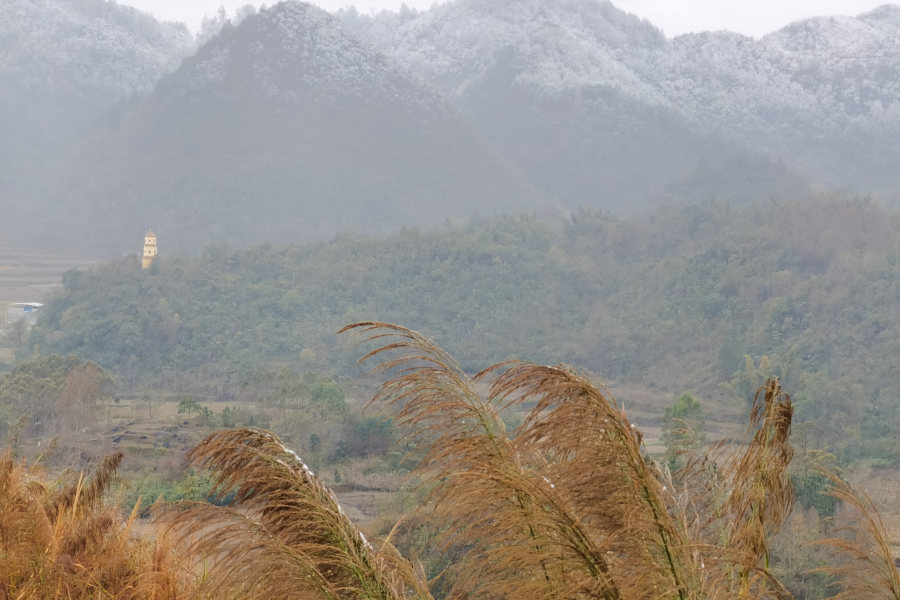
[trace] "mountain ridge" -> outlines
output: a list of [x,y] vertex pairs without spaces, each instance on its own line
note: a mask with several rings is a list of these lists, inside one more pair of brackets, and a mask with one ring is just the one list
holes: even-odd
[[343,231],[385,231],[404,226],[427,226],[479,212],[516,211],[540,205],[539,195],[528,187],[465,119],[439,93],[362,40],[325,11],[301,2],[284,2],[244,18],[238,26],[226,25],[173,73],[163,78],[150,96],[111,115],[42,178],[50,183],[32,193],[41,203],[27,209],[42,213],[41,234],[59,244],[73,244],[85,250],[107,252],[126,246],[143,233],[138,227],[149,223],[168,244],[194,250],[211,243],[247,244],[262,241],[284,242],[322,239]]
[[[84,132],[93,120],[114,104],[132,95],[149,93],[162,76],[174,70],[184,56],[193,51],[193,37],[183,24],[161,22],[133,8],[99,0],[0,0],[0,106],[0,129],[6,133],[0,140],[0,170],[10,177],[18,170],[28,168],[29,162],[39,160],[60,150]],[[0,188],[4,182],[0,171]]]
[[[33,148],[8,135],[0,183],[12,219],[6,229],[24,236],[37,230],[17,223],[44,219],[40,236],[65,244],[73,218],[100,242],[72,236],[75,243],[109,251],[122,245],[135,222],[170,225],[171,241],[189,248],[225,239],[238,243],[319,239],[344,231],[385,232],[393,228],[465,220],[475,213],[591,207],[622,213],[642,212],[662,202],[688,203],[713,197],[735,201],[801,199],[817,188],[854,190],[884,201],[900,201],[900,59],[900,7],[888,4],[854,17],[814,17],[756,39],[725,31],[666,37],[658,27],[603,0],[454,0],[425,10],[365,15],[347,8],[332,15],[299,2],[284,2],[259,12],[248,4],[230,19],[223,9],[193,39],[183,25],[160,23],[138,11],[99,0],[0,0],[9,15],[26,15],[0,23],[0,82],[51,90],[36,103],[22,95],[17,106],[0,114]],[[77,68],[96,46],[105,58],[88,70]],[[80,214],[82,209],[103,215],[108,230],[92,230],[98,219]],[[59,135],[53,126],[54,110],[70,130]],[[67,27],[81,29],[69,42],[60,33]],[[84,90],[58,94],[75,80]],[[19,29],[29,44],[15,46]],[[18,166],[40,164],[40,173]],[[41,10],[55,16],[42,24]],[[251,28],[260,39],[242,38]],[[40,127],[57,138],[43,140]],[[32,118],[18,118],[26,105]]]
[[[613,93],[634,105],[633,115],[621,114],[622,120],[643,120],[648,128],[647,139],[672,135],[641,114],[663,112],[698,139],[718,139],[705,149],[689,149],[696,142],[674,139],[669,143],[686,146],[694,161],[702,162],[721,155],[748,152],[780,161],[815,184],[900,195],[900,182],[890,166],[900,159],[890,140],[900,133],[900,7],[886,5],[855,17],[819,17],[793,23],[758,40],[730,32],[706,32],[666,38],[653,24],[620,10],[607,0],[505,1],[501,9],[487,8],[484,0],[455,0],[421,12],[361,14],[351,9],[337,12],[341,18],[403,64],[444,90],[479,126],[492,129],[477,118],[479,109],[470,109],[470,87],[513,54],[520,68],[504,85],[542,98],[589,97],[572,101],[572,112],[591,111],[598,93]],[[666,173],[669,185],[692,176],[683,166]],[[666,171],[666,163],[680,158],[670,153],[645,173]],[[497,131],[492,139],[501,147],[516,148],[502,137],[511,134]],[[597,185],[595,193],[622,193],[617,189]],[[559,191],[583,200],[586,196],[557,185]],[[521,157],[517,161],[529,173],[534,165]],[[645,191],[644,199],[659,195],[659,187]],[[580,132],[574,127],[567,135],[576,139]],[[603,143],[615,143],[615,136],[607,136]]]

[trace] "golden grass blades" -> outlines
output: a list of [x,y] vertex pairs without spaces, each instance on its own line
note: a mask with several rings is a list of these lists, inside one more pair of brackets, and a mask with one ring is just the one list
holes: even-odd
[[509,363],[492,367],[493,381],[490,394],[509,405],[528,401],[537,402],[528,413],[515,441],[516,448],[546,457],[542,473],[579,519],[590,538],[614,558],[613,579],[624,598],[672,598],[679,600],[701,596],[702,584],[699,572],[699,559],[690,549],[684,533],[668,510],[669,490],[661,482],[659,469],[645,458],[641,446],[641,435],[628,421],[608,392],[565,366],[552,367],[523,363]]
[[14,459],[9,451],[0,458],[0,598],[44,599],[57,598],[74,599],[114,598],[124,600],[175,600],[193,598],[189,575],[178,568],[173,548],[160,539],[139,540],[131,536],[129,523],[123,523],[121,512],[103,499],[123,457],[119,454],[110,455],[88,478],[80,472],[76,481],[71,476],[54,492],[55,485],[44,482],[45,475],[41,469]]
[[445,541],[461,537],[471,547],[463,562],[453,566],[457,576],[453,596],[487,598],[592,598],[617,599],[622,597],[609,575],[608,541],[591,535],[565,495],[543,474],[545,460],[525,445],[512,443],[494,406],[480,397],[474,383],[444,351],[420,335],[405,328],[374,322],[351,325],[341,332],[354,330],[383,345],[362,358],[362,362],[386,356],[374,370],[389,375],[373,401],[395,406],[395,423],[411,432],[411,436],[426,450],[419,467],[432,489],[427,501],[433,508],[435,518],[445,524]]
[[900,575],[892,554],[884,524],[872,499],[864,493],[856,491],[840,478],[823,470],[824,474],[832,481],[828,493],[842,503],[842,509],[836,519],[843,519],[844,523],[834,532],[839,536],[819,542],[831,547],[834,557],[839,561],[837,565],[823,570],[837,581],[842,591],[835,596],[833,600],[900,600]]
[[701,457],[690,453],[685,468],[676,474],[682,495],[691,498],[684,505],[693,524],[687,531],[694,547],[701,555],[706,573],[713,564],[717,572],[713,580],[719,597],[770,597],[782,599],[791,598],[791,594],[769,571],[769,541],[782,527],[792,511],[794,496],[788,469],[794,453],[789,441],[793,411],[789,396],[783,392],[776,377],[757,390],[751,412],[746,446],[741,450],[723,441],[712,445]]
[[769,381],[756,392],[748,432],[752,437],[743,453],[734,454],[723,466],[722,476],[731,488],[720,515],[727,527],[727,547],[734,552],[743,554],[752,566],[767,569],[769,563],[768,538],[780,529],[791,512],[795,495],[787,472],[794,453],[789,441],[793,411],[790,397],[782,391],[777,377]]
[[75,513],[89,513],[103,502],[103,497],[114,477],[124,457],[123,452],[115,452],[105,457],[94,473],[89,483],[84,484],[82,472],[79,476],[79,481],[74,485],[69,485],[62,488],[50,497],[49,516],[57,522],[66,510]]
[[30,470],[24,461],[17,461],[11,451],[6,451],[0,458],[0,586],[6,596],[12,593],[31,577],[33,572],[42,570],[39,566],[35,570],[30,565],[40,565],[45,561],[46,548],[51,546],[53,539],[52,530],[41,503],[42,498],[46,495],[46,489]]
[[[792,498],[785,470],[791,456],[787,440],[791,418],[790,402],[775,382],[762,394],[751,420],[752,439],[747,451],[722,470],[713,454],[691,461],[677,479],[645,455],[640,434],[629,422],[606,390],[566,366],[550,367],[518,362],[495,364],[470,379],[447,353],[416,332],[386,323],[364,322],[343,328],[379,345],[360,361],[379,361],[372,371],[385,379],[373,401],[394,407],[394,421],[425,451],[417,469],[432,488],[428,503],[445,528],[444,540],[467,544],[468,553],[456,569],[453,597],[502,598],[572,598],[704,600],[787,598],[791,595],[768,573],[765,562],[767,543],[753,536],[774,532],[789,512]],[[501,409],[534,403],[511,440],[499,415]],[[489,383],[487,399],[478,394]]]
[[377,553],[342,511],[334,496],[274,434],[255,429],[222,430],[206,437],[188,456],[195,467],[210,469],[213,477],[215,494],[220,498],[234,493],[231,508],[183,503],[162,507],[159,517],[172,533],[188,543],[196,568],[204,571],[206,588],[218,596],[271,600],[275,598],[399,600],[409,598],[431,598],[423,593],[425,583],[409,579],[415,569],[399,570],[397,557],[387,550]]

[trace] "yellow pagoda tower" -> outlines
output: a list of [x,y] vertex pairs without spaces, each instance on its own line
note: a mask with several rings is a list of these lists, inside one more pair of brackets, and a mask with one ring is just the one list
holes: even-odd
[[142,268],[146,269],[150,267],[154,258],[157,254],[158,251],[157,246],[157,236],[150,230],[145,236],[145,242],[143,251]]

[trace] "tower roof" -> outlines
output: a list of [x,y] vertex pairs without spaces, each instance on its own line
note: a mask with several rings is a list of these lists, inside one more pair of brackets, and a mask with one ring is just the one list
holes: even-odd
[[151,237],[149,236],[156,237],[156,234],[153,233],[151,228],[145,236],[146,237]]

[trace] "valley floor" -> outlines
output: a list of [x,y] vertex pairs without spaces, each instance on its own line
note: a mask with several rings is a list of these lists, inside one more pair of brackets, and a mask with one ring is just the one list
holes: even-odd
[[0,310],[4,311],[8,304],[18,302],[43,302],[61,285],[62,276],[68,269],[94,267],[99,261],[64,254],[44,253],[30,249],[4,245],[0,241]]

